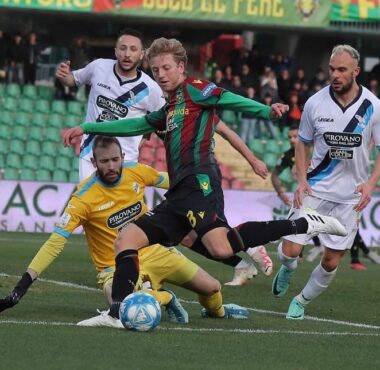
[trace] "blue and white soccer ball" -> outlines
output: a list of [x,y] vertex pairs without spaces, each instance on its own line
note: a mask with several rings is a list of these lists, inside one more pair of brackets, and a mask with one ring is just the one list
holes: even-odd
[[161,319],[161,308],[156,298],[149,294],[141,291],[137,291],[129,295],[121,302],[119,311],[120,319],[124,327],[127,329],[135,331],[152,331],[157,327]]

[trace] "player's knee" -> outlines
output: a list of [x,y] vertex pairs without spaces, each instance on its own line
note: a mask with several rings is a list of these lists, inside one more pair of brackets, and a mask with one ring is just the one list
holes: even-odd
[[334,271],[338,266],[340,261],[340,258],[337,256],[324,255],[322,259],[321,264],[324,270],[328,272]]
[[207,247],[207,248],[209,252],[215,259],[222,260],[231,257],[233,254],[233,250],[227,240],[225,243],[210,243]]
[[221,290],[221,286],[220,282],[216,279],[212,277],[210,277],[210,278],[207,285],[206,285],[208,289],[207,290],[207,294],[205,295],[211,296],[220,291]]

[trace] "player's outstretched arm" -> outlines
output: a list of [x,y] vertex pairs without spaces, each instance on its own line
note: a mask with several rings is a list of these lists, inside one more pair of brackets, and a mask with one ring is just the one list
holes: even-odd
[[14,288],[9,295],[2,299],[0,299],[0,312],[1,312],[7,309],[11,308],[17,304],[18,304],[21,299],[25,294],[34,281],[31,275],[27,272],[25,272],[22,276],[22,277]]
[[0,299],[0,312],[13,307],[17,304],[26,293],[32,284],[37,278],[51,263],[60,253],[63,249],[67,240],[66,238],[56,233],[52,233],[48,240],[43,245],[37,253],[30,264],[26,272],[24,273],[19,281],[9,295],[2,299]]
[[228,127],[224,122],[220,120],[217,125],[215,131],[231,144],[231,146],[237,150],[247,161],[250,165],[255,173],[259,176],[264,179],[268,176],[268,170],[266,164],[254,155],[237,133]]
[[76,127],[65,129],[62,134],[62,140],[65,147],[68,147],[75,144],[78,138],[79,138],[83,135],[83,131],[81,127],[80,126],[76,126]]

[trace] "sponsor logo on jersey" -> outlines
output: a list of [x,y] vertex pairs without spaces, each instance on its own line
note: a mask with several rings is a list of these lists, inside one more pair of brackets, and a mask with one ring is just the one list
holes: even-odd
[[189,113],[189,109],[187,108],[176,108],[176,109],[169,111],[167,117],[170,118],[179,115],[188,115]]
[[100,211],[111,208],[115,203],[114,201],[110,201],[102,205],[98,208],[98,211]]
[[107,110],[113,114],[117,116],[122,118],[126,117],[127,113],[128,113],[128,109],[126,106],[119,102],[107,97],[100,95],[97,98],[96,105],[101,108]]
[[332,146],[336,146],[348,148],[357,147],[361,146],[362,142],[362,136],[361,134],[333,132],[325,132],[323,135],[325,141],[327,145]]
[[166,132],[170,132],[177,128],[178,126],[174,121],[173,117],[172,117],[167,120],[167,125]]
[[118,120],[118,117],[117,117],[109,112],[107,111],[102,111],[102,112],[99,116],[98,120],[96,121],[111,121]]
[[326,117],[320,117],[320,115],[317,119],[317,122],[323,122],[330,123],[334,122],[334,118]]
[[338,148],[330,148],[329,153],[330,158],[333,159],[343,160],[346,159],[353,159],[353,150],[344,149]]
[[120,210],[109,216],[107,220],[107,224],[109,228],[120,228],[123,224],[132,220],[138,215],[141,213],[142,209],[142,203],[139,201],[132,205]]
[[107,85],[103,83],[99,82],[98,81],[97,86],[98,86],[102,87],[108,90],[112,89],[110,87],[110,86]]
[[65,228],[68,224],[71,218],[71,216],[70,214],[65,212],[66,213],[63,213],[58,223],[57,224],[58,228],[59,227]]
[[207,85],[202,91],[202,95],[203,97],[207,97],[211,95],[212,93],[217,87],[214,83],[211,83]]

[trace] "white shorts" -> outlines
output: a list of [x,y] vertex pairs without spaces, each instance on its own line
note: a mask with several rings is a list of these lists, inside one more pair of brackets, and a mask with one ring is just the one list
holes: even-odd
[[[348,231],[348,235],[344,237],[326,234],[320,234],[318,235],[323,245],[334,250],[341,250],[350,249],[352,245],[359,227],[360,219],[361,214],[357,212],[353,209],[354,205],[352,204],[345,204],[333,202],[317,198],[313,196],[308,195],[303,199],[303,203],[301,209],[299,209],[292,207],[288,215],[292,215],[289,219],[298,219],[300,211],[306,208],[311,208],[323,215],[331,216],[336,218],[345,226]],[[309,241],[314,237],[306,234],[301,234],[297,235],[285,236],[284,239],[303,245],[309,244]]]
[[94,173],[96,169],[92,163],[92,162],[85,159],[79,158],[79,183],[81,182]]

